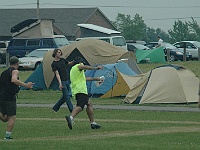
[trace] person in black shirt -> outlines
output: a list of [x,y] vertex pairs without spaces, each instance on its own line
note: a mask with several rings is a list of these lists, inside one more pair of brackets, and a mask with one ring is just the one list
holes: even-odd
[[20,81],[18,76],[19,72],[17,69],[18,69],[19,65],[19,61],[17,57],[14,56],[9,59],[10,65],[10,67],[1,73],[0,80],[0,120],[4,122],[7,122],[7,127],[6,134],[4,139],[7,140],[13,139],[11,137],[12,130],[13,130],[16,118],[16,95],[19,91],[19,86],[23,86],[27,88],[32,88],[33,84],[32,82],[24,83]]
[[56,58],[55,59],[51,64],[52,70],[55,74],[56,77],[59,84],[59,89],[62,90],[62,96],[52,108],[53,111],[56,112],[60,109],[61,105],[65,103],[65,101],[67,105],[70,112],[72,112],[73,108],[73,106],[70,99],[70,88],[69,71],[69,65],[71,65],[74,63],[72,62],[68,62],[66,59],[62,58],[61,59],[62,53],[63,52],[59,49],[55,49],[53,52],[52,57]]

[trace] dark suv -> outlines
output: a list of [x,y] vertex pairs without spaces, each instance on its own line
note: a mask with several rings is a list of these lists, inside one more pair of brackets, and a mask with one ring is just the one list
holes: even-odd
[[11,40],[8,46],[7,51],[9,53],[9,57],[10,56],[24,57],[27,54],[36,49],[49,48],[55,48],[62,47],[66,45],[71,44],[69,42],[64,35],[53,35],[52,37],[44,38],[15,38],[11,39]]

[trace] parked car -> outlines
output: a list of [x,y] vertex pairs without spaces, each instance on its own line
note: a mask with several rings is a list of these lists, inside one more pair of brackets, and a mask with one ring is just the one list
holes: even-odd
[[[180,60],[183,61],[184,53],[184,51],[179,49],[171,44],[166,42],[163,42],[164,54],[165,52],[166,59],[167,61],[167,49],[169,49],[169,61],[176,61]],[[145,45],[149,47],[152,49],[155,48],[158,44],[158,42],[151,42]],[[186,51],[186,60],[191,60],[192,56],[190,52],[188,51]]]
[[145,41],[137,40],[126,40],[126,43],[135,43],[144,45],[147,44]]
[[31,69],[35,70],[42,62],[43,61],[43,57],[47,51],[51,50],[55,50],[53,49],[35,49],[35,50],[26,55],[25,57],[19,58],[19,69]]
[[6,63],[6,50],[8,46],[9,42],[10,41],[0,41],[0,64]]
[[186,46],[186,50],[190,52],[192,55],[192,59],[198,59],[198,48],[200,48],[200,42],[196,41],[179,41],[181,42],[177,42],[173,44],[173,45],[179,49],[184,50],[184,44]]
[[127,50],[127,45],[124,37],[122,36],[111,36],[109,37],[89,37],[77,38],[76,41],[80,41],[82,39],[92,39],[90,38],[95,39],[96,39],[104,41],[111,44],[122,48]]
[[155,48],[158,44],[158,42],[150,42],[144,45],[148,47],[151,49]]
[[10,57],[12,56],[23,57],[27,54],[36,49],[49,48],[56,48],[71,44],[69,42],[64,35],[52,35],[52,37],[38,38],[12,38],[8,46],[7,51],[8,52]]
[[141,44],[135,43],[127,43],[127,47],[128,51],[131,51],[136,52],[136,50],[150,50],[150,48]]
[[75,42],[77,41],[69,41],[70,45],[71,44]]

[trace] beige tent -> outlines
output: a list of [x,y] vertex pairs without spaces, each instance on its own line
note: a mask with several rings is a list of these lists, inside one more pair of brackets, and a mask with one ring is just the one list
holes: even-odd
[[198,102],[199,98],[198,94],[199,88],[199,81],[200,81],[198,77],[196,77],[194,73],[184,67],[180,66],[170,65],[165,65],[167,66],[162,66],[154,69],[147,73],[143,75],[141,75],[141,77],[136,84],[132,87],[131,91],[127,94],[125,100],[124,98],[124,102],[129,103],[137,103],[141,104],[146,103],[185,103]]
[[[134,53],[128,51],[110,44],[106,42],[100,40],[94,39],[84,39],[79,41],[78,41],[71,44],[62,48],[61,49],[63,53],[63,57],[66,58],[73,60],[74,56],[80,56],[84,58],[88,64],[92,66],[97,64],[101,64],[116,63],[118,60],[123,59],[129,59],[132,65],[134,61],[135,62],[135,57]],[[51,64],[53,60],[52,56],[52,51],[48,51],[44,57],[43,62],[43,72],[46,86],[49,87],[54,77],[54,75],[51,69]],[[139,73],[141,72],[139,68],[136,63],[134,63],[135,72]],[[134,68],[130,66],[132,69]]]
[[131,89],[134,85],[135,83],[135,79],[137,79],[137,77],[134,78],[134,76],[129,76],[122,73],[117,70],[116,69],[117,77],[118,77],[115,85],[110,90],[100,97],[101,98],[106,98],[118,96],[126,95]]

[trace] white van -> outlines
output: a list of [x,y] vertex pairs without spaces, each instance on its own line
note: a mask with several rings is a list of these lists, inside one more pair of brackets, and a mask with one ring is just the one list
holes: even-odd
[[91,38],[102,40],[111,44],[122,48],[127,50],[127,45],[124,37],[122,36],[112,36],[110,37],[91,37],[77,38],[76,41],[78,41],[82,39],[86,39]]

